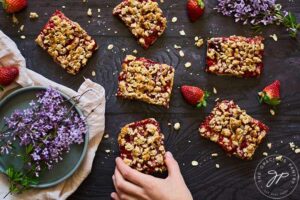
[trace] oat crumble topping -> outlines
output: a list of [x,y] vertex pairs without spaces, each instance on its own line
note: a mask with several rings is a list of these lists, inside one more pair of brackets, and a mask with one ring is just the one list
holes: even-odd
[[113,9],[113,14],[118,16],[126,25],[131,31],[133,35],[137,38],[139,43],[145,48],[149,48],[149,46],[153,44],[157,39],[157,38],[163,34],[165,30],[167,25],[167,21],[163,14],[162,10],[159,7],[157,2],[152,0],[125,0]]
[[168,65],[154,62],[145,58],[138,58],[129,54],[125,59],[122,65],[122,71],[119,76],[119,86],[117,96],[125,98],[130,99],[140,100],[151,104],[160,105],[167,107],[169,107],[169,105],[174,79],[174,75],[175,71],[174,68]]
[[220,75],[231,75],[241,77],[256,77],[260,75],[263,68],[263,58],[264,46],[262,37],[247,38],[239,36],[231,36],[227,38],[222,37],[212,38],[208,40],[207,45],[207,61],[206,71],[212,73]]
[[155,119],[151,118],[129,124],[122,128],[120,133],[118,137],[118,141],[120,150],[121,157],[127,165],[139,171],[150,174],[156,172],[162,172],[166,170],[164,159],[165,153],[164,140],[164,136],[161,131],[158,123]]
[[87,63],[88,59],[92,56],[93,53],[98,47],[95,41],[86,32],[78,23],[72,21],[68,18],[60,11],[56,11],[51,17],[41,32],[38,36],[36,40],[37,44],[40,46],[50,54],[56,62],[60,64],[69,73],[74,75],[78,73]]
[[251,159],[256,149],[263,139],[267,133],[268,127],[262,123],[248,115],[245,110],[241,110],[239,106],[232,101],[225,100],[217,104],[211,113],[201,125],[199,129],[200,135],[211,140],[212,141],[218,143],[225,151],[238,157],[244,159]]

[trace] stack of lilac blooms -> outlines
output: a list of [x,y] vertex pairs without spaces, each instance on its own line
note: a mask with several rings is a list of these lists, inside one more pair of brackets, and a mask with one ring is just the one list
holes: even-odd
[[5,122],[7,129],[6,131],[0,133],[0,138],[6,138],[5,144],[0,146],[1,153],[9,154],[12,149],[12,140],[16,141],[20,141],[20,146],[27,147],[29,156],[28,167],[34,167],[35,175],[38,177],[43,168],[51,169],[53,165],[61,160],[64,153],[68,152],[70,149],[70,145],[75,144],[80,144],[84,142],[84,137],[87,132],[87,129],[84,118],[80,116],[74,109],[71,109],[66,106],[66,101],[58,91],[52,88],[48,88],[46,91],[37,95],[37,101],[32,101],[30,104],[30,108],[22,111],[15,111],[9,118],[5,118]]
[[278,19],[277,15],[281,8],[281,6],[275,2],[277,0],[218,0],[218,4],[216,8],[216,10],[226,16],[232,16],[234,17],[236,22],[240,21],[244,24],[248,24],[257,25],[261,24],[266,25],[277,23],[278,23]]

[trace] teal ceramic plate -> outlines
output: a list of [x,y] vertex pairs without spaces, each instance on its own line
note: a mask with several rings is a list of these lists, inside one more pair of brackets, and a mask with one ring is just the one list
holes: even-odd
[[[76,170],[80,165],[86,153],[88,144],[88,132],[85,137],[85,142],[79,145],[75,144],[71,146],[70,152],[65,154],[62,161],[58,163],[49,171],[45,169],[45,172],[40,174],[39,181],[38,185],[31,186],[37,188],[44,188],[53,186],[60,183],[70,177]],[[3,118],[8,117],[17,109],[22,110],[29,107],[29,103],[36,98],[37,93],[45,90],[45,87],[27,87],[15,91],[9,95],[4,99],[0,103],[0,127],[3,127],[4,122]],[[20,168],[23,164],[18,160],[14,159],[10,156],[6,156],[0,155],[0,172],[4,172],[9,166],[13,166],[16,168]],[[79,108],[75,106],[76,111],[81,115],[83,115]],[[70,99],[66,94],[61,93],[65,99]],[[71,106],[75,103],[70,102],[68,106]]]

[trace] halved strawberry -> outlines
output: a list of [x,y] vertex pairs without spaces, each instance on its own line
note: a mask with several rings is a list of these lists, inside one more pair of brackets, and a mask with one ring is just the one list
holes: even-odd
[[19,71],[18,67],[12,66],[8,67],[0,67],[0,90],[3,90],[3,86],[7,86],[11,84],[18,76],[19,75]]
[[262,92],[259,92],[258,94],[260,97],[260,103],[264,102],[270,105],[275,106],[279,104],[280,104],[281,100],[280,99],[280,82],[278,79],[271,84],[265,87]]
[[209,98],[209,93],[205,91],[198,87],[193,86],[189,86],[185,85],[181,87],[181,92],[186,101],[190,104],[199,108],[203,106],[204,107],[206,107],[207,103],[206,100],[208,96]]
[[198,19],[199,19],[202,14],[203,14],[205,6],[205,4],[203,0],[188,0],[187,5],[187,7],[188,15],[191,21],[194,22]]

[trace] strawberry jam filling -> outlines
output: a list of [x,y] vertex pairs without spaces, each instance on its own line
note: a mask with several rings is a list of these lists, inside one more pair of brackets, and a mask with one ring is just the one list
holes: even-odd
[[231,101],[224,100],[224,101],[218,103],[209,116],[205,120],[201,125],[199,129],[200,135],[213,141],[219,144],[228,154],[232,154],[240,158],[245,159],[251,159],[253,155],[255,150],[265,136],[268,130],[267,126],[261,122],[247,115],[245,111],[241,110],[238,106]]
[[117,92],[117,96],[125,98],[132,99],[141,100],[151,104],[162,105],[168,107],[172,90],[174,78],[174,68],[165,64],[161,64],[145,58],[138,58],[131,56],[127,56],[122,65],[122,69],[123,69],[118,78],[119,83],[119,87]]
[[[162,172],[166,170],[164,159],[165,150],[163,141],[164,137],[160,129],[159,125],[157,121],[153,119],[147,119],[140,121],[136,122],[126,125],[121,131],[118,138],[121,158],[131,167],[145,173],[151,174],[157,172]],[[149,140],[149,138],[153,137],[156,136],[155,140]],[[152,129],[156,129],[154,131],[149,130],[150,125]],[[136,151],[140,152],[137,155]]]
[[212,73],[220,75],[232,75],[244,77],[256,77],[260,75],[263,69],[263,64],[262,60],[264,52],[264,46],[262,42],[264,40],[260,37],[248,38],[236,36],[230,36],[232,37],[224,38],[226,37],[213,38],[209,40],[207,45],[208,49],[207,51],[206,66],[206,71]]

